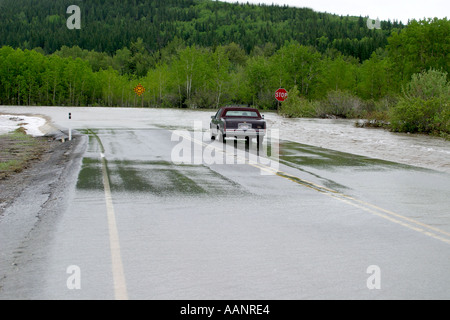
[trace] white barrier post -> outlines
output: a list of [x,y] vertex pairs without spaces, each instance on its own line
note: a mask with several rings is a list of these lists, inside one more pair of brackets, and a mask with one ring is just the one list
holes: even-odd
[[[69,124],[69,141],[73,140],[72,139],[72,136],[71,127]],[[69,113],[69,121],[71,118],[71,113]]]

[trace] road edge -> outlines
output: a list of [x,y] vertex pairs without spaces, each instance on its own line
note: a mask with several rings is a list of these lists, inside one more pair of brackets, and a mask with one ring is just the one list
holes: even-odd
[[[50,241],[59,217],[64,213],[67,204],[76,186],[77,177],[80,169],[83,155],[87,147],[87,136],[75,132],[72,140],[63,142],[52,150],[51,154],[46,160],[36,164],[31,170],[26,172],[32,176],[29,184],[24,188],[11,204],[6,207],[0,220],[0,244],[1,248],[0,271],[0,299],[39,299],[34,292],[30,292],[28,288],[36,287],[36,281],[40,282],[44,279],[35,276],[42,273],[46,270],[38,270],[45,267],[40,263],[48,257]],[[54,140],[64,132],[52,134]],[[45,284],[38,282],[37,286]]]

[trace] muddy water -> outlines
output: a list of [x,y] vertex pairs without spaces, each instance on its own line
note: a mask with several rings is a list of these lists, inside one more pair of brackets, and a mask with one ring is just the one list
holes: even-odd
[[[432,169],[445,172],[450,172],[450,142],[440,138],[421,135],[392,133],[382,129],[356,128],[353,120],[315,119],[286,119],[272,112],[263,113],[268,123],[269,128],[279,129],[281,139],[289,140],[308,145],[389,161]],[[202,121],[202,126],[205,131],[209,129],[210,116],[214,114],[214,110],[208,111],[169,109],[98,108],[48,107],[12,107],[0,106],[0,113],[39,114],[51,117],[54,124],[63,128],[148,128],[158,126],[169,128],[183,128],[193,130],[195,121]],[[72,112],[72,120],[68,121],[68,112]]]
[[274,114],[269,114],[265,116],[271,127],[280,128],[280,138],[297,142],[308,145],[384,160],[442,171],[450,173],[450,142],[441,138],[415,134],[407,134],[393,133],[383,129],[359,128],[355,126],[355,120],[313,119],[285,119]]

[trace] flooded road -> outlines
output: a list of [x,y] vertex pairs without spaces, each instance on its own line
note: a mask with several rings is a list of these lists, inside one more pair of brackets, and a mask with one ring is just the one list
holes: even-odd
[[[19,291],[7,279],[1,283],[0,298],[76,299],[449,299],[450,294],[450,214],[448,207],[450,196],[450,175],[447,171],[449,142],[431,138],[427,142],[432,154],[418,166],[411,158],[421,150],[424,137],[397,136],[383,131],[355,128],[346,122],[324,123],[320,120],[285,120],[268,113],[265,118],[273,125],[280,124],[279,141],[273,141],[268,157],[256,158],[256,145],[246,153],[241,142],[236,147],[210,141],[206,131],[211,112],[165,110],[77,108],[72,110],[72,120],[67,119],[68,108],[25,108],[31,114],[46,114],[58,127],[75,129],[86,137],[86,145],[74,183],[66,189],[69,198],[66,209],[59,213],[46,251],[29,259],[37,278]],[[370,151],[369,135],[373,139],[385,139],[386,150],[373,157],[364,153]],[[391,147],[395,144],[403,150],[402,161],[391,161]],[[196,135],[194,122],[199,120],[202,131]],[[23,110],[0,108],[1,113]],[[279,145],[279,154],[275,154],[275,143]],[[358,142],[348,143],[351,136]],[[188,161],[179,163],[179,156]],[[413,150],[406,151],[408,142]]]
[[[431,169],[450,173],[450,142],[440,138],[416,134],[393,133],[381,129],[361,128],[355,127],[355,120],[331,119],[286,119],[272,112],[263,112],[270,128],[276,128],[280,130],[280,139],[292,141],[307,145],[358,155]],[[159,127],[192,129],[194,121],[202,121],[204,131],[209,128],[210,117],[215,111],[184,110],[176,109],[152,109],[73,107],[12,107],[0,106],[0,113],[6,114],[15,113],[32,115],[37,114],[49,116],[56,125],[64,129],[71,128],[145,128]],[[73,119],[67,119],[70,112]]]

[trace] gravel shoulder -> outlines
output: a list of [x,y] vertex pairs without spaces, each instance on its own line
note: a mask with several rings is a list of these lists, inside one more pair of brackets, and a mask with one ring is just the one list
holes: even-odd
[[68,149],[70,143],[63,143],[50,137],[40,137],[30,138],[30,142],[25,144],[20,140],[8,137],[8,135],[0,136],[0,162],[6,163],[14,161],[17,165],[11,166],[5,170],[0,170],[0,217],[4,211],[21,193],[31,182],[38,175],[41,168],[49,164],[52,155],[58,154],[58,157],[64,158],[63,153],[61,156],[61,151]]
[[[31,264],[30,259],[46,259],[51,238],[54,227],[57,222],[72,194],[71,190],[75,188],[78,171],[81,165],[81,160],[87,144],[87,137],[75,133],[71,141],[61,139],[60,133],[39,137],[34,137],[33,157],[27,160],[19,171],[9,172],[0,179],[0,299],[9,299],[8,292],[16,292],[24,289],[23,298],[27,297],[26,291],[31,281],[37,281],[32,278],[27,278],[27,274],[32,274],[28,269]],[[11,148],[11,141],[7,142]]]

